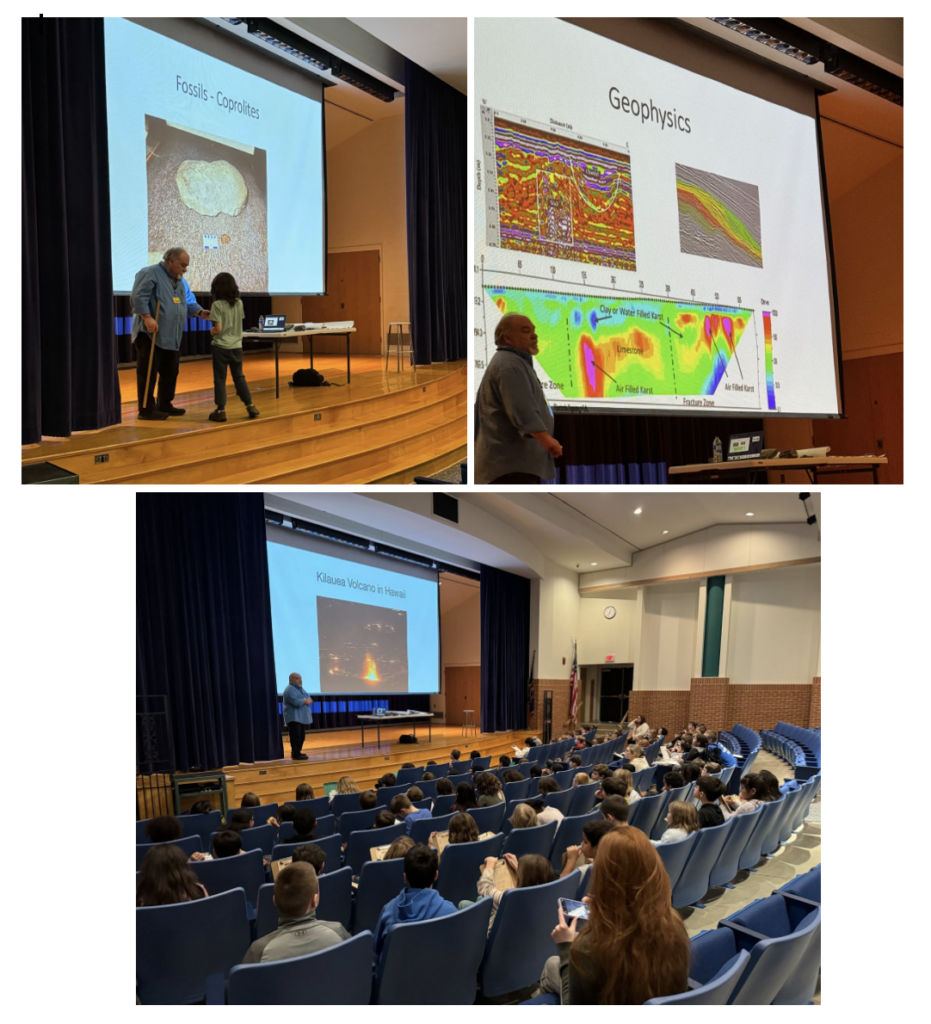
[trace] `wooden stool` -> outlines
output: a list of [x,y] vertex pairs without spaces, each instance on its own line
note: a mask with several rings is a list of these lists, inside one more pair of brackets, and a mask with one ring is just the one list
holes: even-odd
[[474,710],[463,710],[462,735],[476,735],[477,731],[477,727],[474,718]]

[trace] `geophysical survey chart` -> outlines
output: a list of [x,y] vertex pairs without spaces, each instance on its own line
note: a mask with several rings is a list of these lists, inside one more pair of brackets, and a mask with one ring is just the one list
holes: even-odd
[[[539,341],[533,365],[552,407],[579,411],[696,412],[759,415],[836,415],[838,411],[833,325],[814,118],[770,103],[557,19],[475,19],[475,166],[474,364],[476,389],[495,350],[495,330],[506,313],[530,317]],[[571,61],[514,71],[513,48],[529,46],[536,52],[565,54]],[[728,131],[740,144],[721,145]]]

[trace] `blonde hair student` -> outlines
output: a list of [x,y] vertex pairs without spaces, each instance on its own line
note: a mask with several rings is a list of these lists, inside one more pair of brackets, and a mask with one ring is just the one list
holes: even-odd
[[691,802],[681,801],[673,801],[669,806],[666,821],[669,826],[660,839],[652,841],[654,845],[659,845],[678,841],[687,838],[689,834],[699,831],[698,811]]

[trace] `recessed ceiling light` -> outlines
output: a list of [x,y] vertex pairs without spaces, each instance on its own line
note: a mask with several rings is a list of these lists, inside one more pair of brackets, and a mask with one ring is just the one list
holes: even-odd
[[669,532],[669,530],[663,530],[662,533],[664,535],[668,534]]
[[635,509],[633,514],[641,514],[642,512],[642,508],[639,508]]
[[593,566],[595,566],[598,564],[595,562],[589,563]]
[[754,513],[752,512],[748,512],[744,514],[749,517],[755,516],[754,515]]

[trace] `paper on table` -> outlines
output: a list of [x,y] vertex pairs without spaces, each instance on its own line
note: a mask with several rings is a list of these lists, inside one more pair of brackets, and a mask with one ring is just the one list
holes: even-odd
[[370,858],[373,860],[383,860],[385,855],[391,844],[386,844],[381,846],[370,848]]
[[[449,843],[449,831],[446,830],[441,832],[437,832],[435,836],[436,842],[436,847],[439,859],[443,851]],[[479,841],[492,837],[497,833],[489,832],[479,834]]]
[[503,891],[512,888],[516,888],[516,878],[507,865],[506,860],[498,859],[494,872],[494,883],[496,888]]

